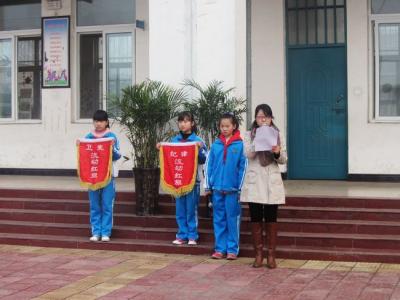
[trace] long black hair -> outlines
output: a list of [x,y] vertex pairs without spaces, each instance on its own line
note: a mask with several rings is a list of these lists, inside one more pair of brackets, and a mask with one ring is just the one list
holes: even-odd
[[234,113],[230,112],[226,112],[228,113],[224,113],[220,118],[218,123],[218,127],[220,127],[222,119],[227,119],[231,120],[231,122],[235,128],[234,127],[233,133],[235,133],[238,129],[239,131],[239,122],[237,118]]
[[94,115],[93,116],[93,121],[107,121],[107,123],[106,128],[110,128],[109,123],[108,115],[106,111],[102,110],[98,109],[100,110],[95,111]]
[[254,116],[254,120],[252,124],[251,129],[252,131],[257,128],[259,127],[256,121],[257,114],[261,111],[263,112],[266,117],[270,117],[272,119],[271,124],[275,129],[279,131],[279,130],[273,121],[274,118],[272,110],[270,106],[266,104],[261,104],[256,107]]
[[178,114],[178,122],[181,121],[187,120],[193,123],[192,127],[191,129],[192,133],[197,133],[197,126],[194,115],[189,111],[183,111]]

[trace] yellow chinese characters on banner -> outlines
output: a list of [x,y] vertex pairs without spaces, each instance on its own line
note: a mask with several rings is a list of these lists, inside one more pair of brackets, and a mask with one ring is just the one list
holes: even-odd
[[189,142],[187,143],[161,143],[160,154],[160,167],[161,175],[160,177],[161,185],[164,191],[173,195],[176,197],[182,196],[190,192],[193,188],[196,181],[198,160],[198,147],[196,142]]
[[78,174],[81,185],[92,190],[96,190],[104,187],[111,181],[112,175],[112,154],[113,138],[102,138],[100,139],[80,139],[78,147]]

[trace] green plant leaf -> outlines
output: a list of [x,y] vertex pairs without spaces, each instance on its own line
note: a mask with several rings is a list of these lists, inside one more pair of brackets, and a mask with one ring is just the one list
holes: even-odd
[[229,112],[233,112],[238,119],[240,125],[243,121],[243,115],[246,111],[246,99],[235,97],[231,95],[235,88],[224,89],[222,81],[212,80],[206,87],[202,87],[200,84],[193,80],[184,80],[183,85],[187,88],[193,89],[196,95],[192,100],[184,102],[185,109],[190,111],[195,115],[197,124],[198,124],[199,134],[205,141],[209,148],[218,136],[219,132],[218,124],[220,116],[224,113]]
[[132,159],[133,157],[134,167],[143,168],[154,168],[159,166],[159,154],[156,148],[156,143],[167,140],[173,135],[174,121],[183,103],[186,99],[186,95],[183,89],[175,89],[158,81],[147,80],[143,82],[123,89],[120,97],[114,96],[109,96],[111,105],[110,111],[115,112],[114,119],[120,123],[124,129],[126,135],[133,148]]

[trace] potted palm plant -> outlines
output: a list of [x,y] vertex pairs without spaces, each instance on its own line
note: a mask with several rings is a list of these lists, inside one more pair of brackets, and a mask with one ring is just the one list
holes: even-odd
[[246,111],[246,99],[236,97],[232,95],[234,88],[224,89],[222,81],[212,80],[207,86],[203,87],[200,84],[193,80],[186,80],[184,83],[185,87],[192,88],[196,92],[197,96],[193,99],[184,103],[185,108],[193,113],[196,117],[198,126],[199,134],[204,140],[209,148],[217,137],[219,132],[218,123],[220,117],[223,113],[230,112],[234,113],[241,125],[243,119],[243,115]]
[[135,183],[136,205],[136,215],[151,215],[156,213],[158,201],[160,176],[159,165],[159,154],[155,146],[157,142],[168,140],[173,133],[173,120],[177,115],[179,109],[185,99],[185,95],[182,89],[175,89],[158,81],[148,80],[138,84],[124,88],[120,96],[113,97],[112,104],[112,110],[115,115],[115,120],[123,127],[127,137],[132,147],[133,172]]

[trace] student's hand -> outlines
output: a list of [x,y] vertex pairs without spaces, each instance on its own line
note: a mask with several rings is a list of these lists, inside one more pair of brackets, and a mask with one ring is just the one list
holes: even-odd
[[206,190],[205,193],[206,197],[207,196],[212,194],[212,191],[210,190]]
[[157,150],[160,150],[161,144],[162,143],[157,143],[156,146]]
[[202,148],[203,147],[203,143],[202,142],[198,142],[196,143],[199,148]]
[[114,145],[115,144],[115,140],[113,139],[112,138],[111,145]]
[[272,148],[272,152],[277,154],[280,153],[281,148],[278,144],[277,146],[273,146]]
[[80,140],[78,140],[80,139],[76,140],[76,146],[79,146],[80,144]]

